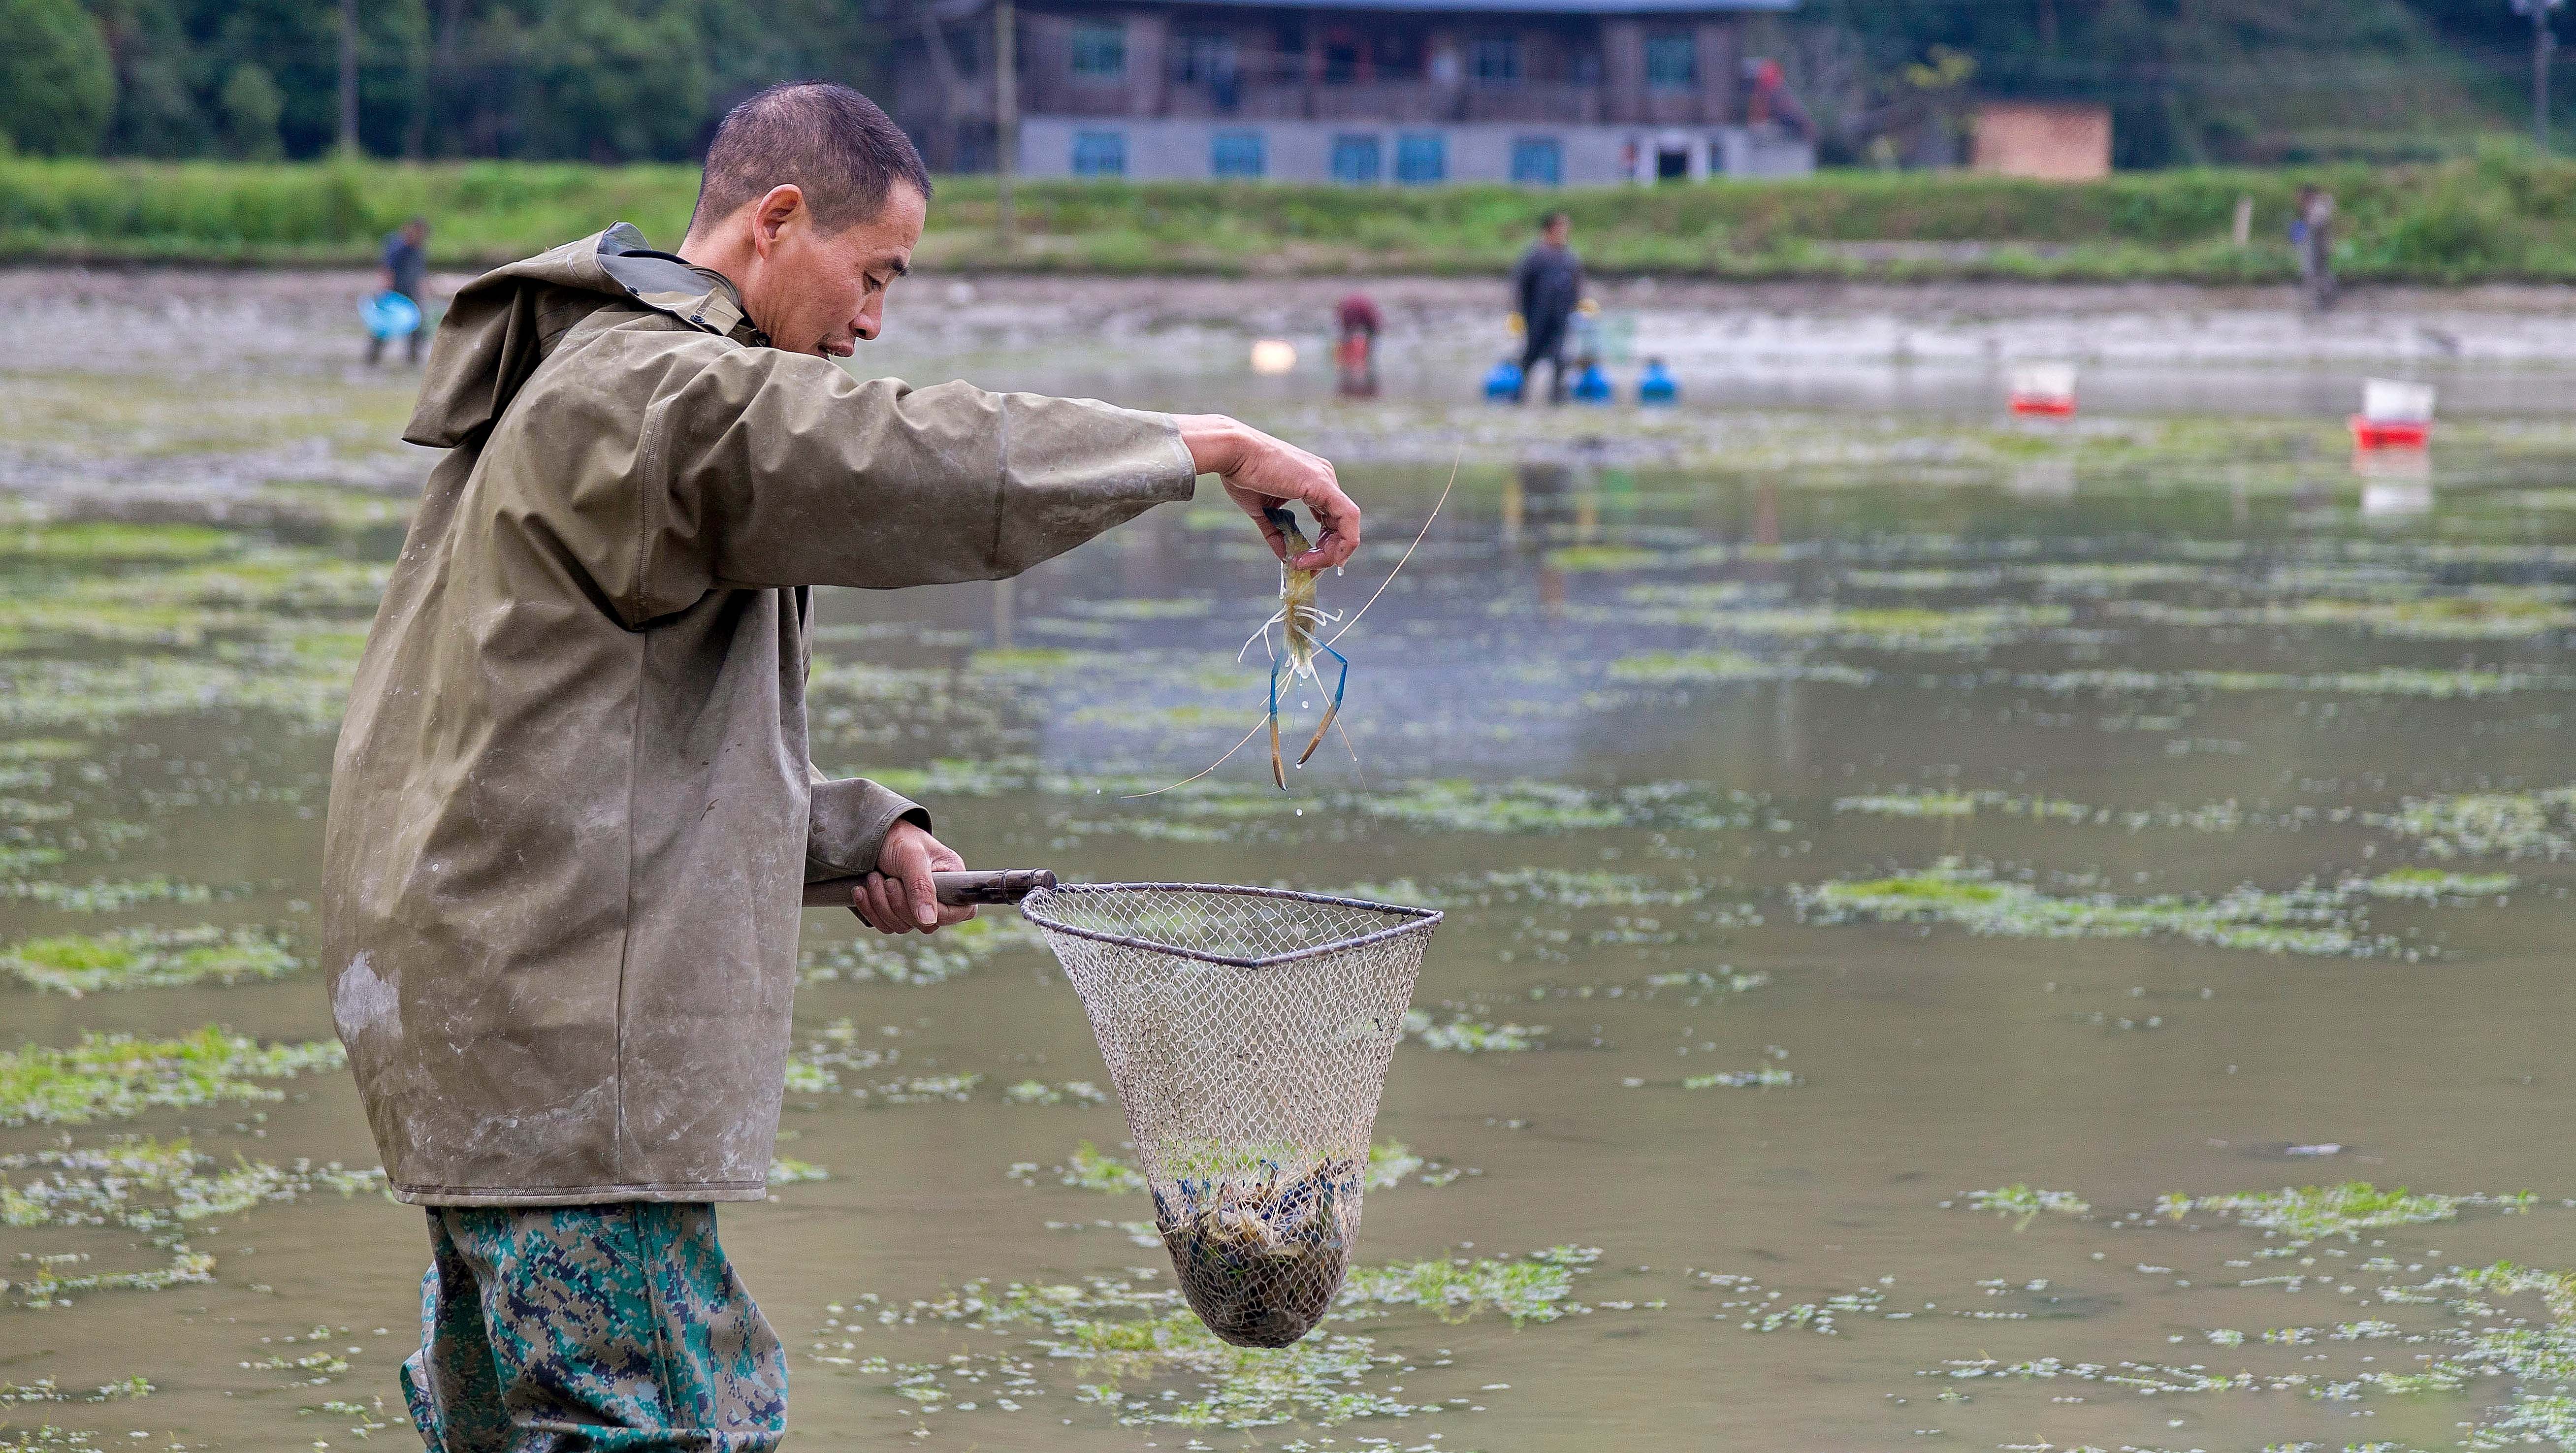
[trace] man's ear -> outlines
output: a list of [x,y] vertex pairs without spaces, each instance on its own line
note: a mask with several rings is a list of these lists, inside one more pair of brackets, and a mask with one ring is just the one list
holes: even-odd
[[754,205],[752,220],[753,243],[757,254],[765,259],[776,244],[782,232],[804,213],[805,209],[801,189],[793,184],[783,184],[773,188]]

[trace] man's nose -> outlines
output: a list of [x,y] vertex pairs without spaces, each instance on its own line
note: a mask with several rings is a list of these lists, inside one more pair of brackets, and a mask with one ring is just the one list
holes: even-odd
[[856,337],[862,341],[873,341],[882,329],[882,317],[880,308],[871,307],[861,311],[853,321],[852,330]]

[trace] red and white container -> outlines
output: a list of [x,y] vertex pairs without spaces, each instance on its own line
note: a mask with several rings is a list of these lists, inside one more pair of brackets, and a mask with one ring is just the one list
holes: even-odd
[[2433,385],[2404,381],[2369,378],[2364,380],[2363,409],[2348,420],[2357,450],[2422,449],[2428,445],[2437,393]]
[[2075,364],[2059,361],[2035,361],[2014,364],[2011,370],[2008,406],[2014,415],[2071,416],[2076,410]]

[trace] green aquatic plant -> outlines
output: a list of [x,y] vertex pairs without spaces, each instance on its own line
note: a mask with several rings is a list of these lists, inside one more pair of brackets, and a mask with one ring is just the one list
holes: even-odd
[[2510,639],[2576,628],[2576,612],[2553,592],[2480,589],[2461,594],[2398,600],[2313,599],[2219,608],[2186,607],[2151,601],[2120,602],[2115,613],[2156,624],[2192,628],[2345,626],[2392,638],[2422,640],[2473,640]]
[[2044,796],[1984,790],[1976,791],[1914,791],[1850,796],[1837,799],[1832,808],[1837,813],[1913,818],[1970,817],[1989,812],[2008,817],[2071,823],[2112,820],[2109,810]]
[[2025,884],[1996,880],[1990,873],[1946,858],[1933,868],[1871,880],[1793,886],[1790,892],[1803,918],[1812,923],[1935,921],[1958,925],[1978,934],[2031,938],[2124,938],[2169,935],[2216,947],[2323,956],[2364,956],[2390,950],[2391,940],[2368,934],[2347,893],[2311,888],[2272,893],[2244,887],[2216,897],[2163,896],[2125,901],[2108,895],[2052,896]]
[[1764,1089],[1797,1087],[1805,1082],[1802,1077],[1788,1070],[1773,1065],[1754,1069],[1722,1072],[1684,1077],[1679,1083],[1685,1090],[1700,1090],[1716,1088],[1751,1088]]
[[1548,551],[1543,559],[1551,569],[1571,574],[1621,572],[1652,568],[1669,563],[1666,556],[1654,550],[1618,545],[1564,546]]
[[2214,1213],[2300,1245],[2333,1236],[2354,1242],[2363,1231],[2452,1220],[2463,1206],[2493,1206],[2509,1213],[2527,1209],[2534,1199],[2527,1193],[2503,1196],[2415,1193],[2405,1188],[2385,1190],[2357,1181],[2328,1186],[2286,1187],[2279,1191],[2198,1197],[2170,1194],[2159,1200],[2158,1215],[2177,1217],[2194,1212]]
[[272,979],[297,971],[306,964],[282,939],[263,929],[200,926],[181,929],[130,928],[97,935],[64,935],[26,940],[0,949],[0,970],[31,986],[76,997],[93,992]]
[[1407,1010],[1402,1022],[1402,1033],[1432,1050],[1467,1054],[1520,1052],[1537,1049],[1548,1027],[1479,1021],[1465,1014],[1455,1014],[1447,1022],[1437,1022],[1429,1011]]
[[1356,883],[1338,891],[1347,896],[1428,907],[1457,908],[1537,904],[1572,910],[1687,906],[1706,898],[1708,885],[1693,881],[1674,883],[1643,874],[1524,867],[1458,875],[1426,884],[1407,878],[1380,883]]
[[1432,1311],[1444,1322],[1460,1322],[1484,1312],[1499,1313],[1517,1327],[1525,1323],[1554,1321],[1569,1314],[1574,1276],[1598,1262],[1600,1249],[1559,1245],[1513,1260],[1455,1257],[1355,1268],[1346,1277],[1336,1302],[1343,1315],[1381,1315],[1389,1308],[1417,1307]]
[[[1643,986],[1649,990],[1678,990],[1687,995],[1686,1003],[1695,1007],[1710,995],[1734,995],[1769,985],[1773,977],[1766,971],[1740,972],[1722,964],[1715,972],[1697,969],[1658,972],[1647,976]],[[1533,999],[1540,996],[1533,991]]]
[[258,712],[299,728],[322,732],[336,728],[345,705],[350,662],[343,656],[261,650],[215,660],[167,657],[127,657],[114,660],[0,658],[0,729],[112,731],[142,717]]
[[804,982],[877,982],[917,986],[936,985],[973,970],[996,955],[1010,950],[1037,948],[1042,942],[1036,931],[1012,914],[990,913],[940,930],[936,935],[915,939],[863,934],[805,952],[800,958],[800,976]]
[[1620,803],[1574,785],[1526,781],[1484,785],[1463,778],[1411,783],[1396,791],[1362,797],[1355,805],[1368,815],[1427,830],[1490,833],[1536,833],[1616,827],[1627,824],[1630,815]]
[[[1336,795],[1329,808],[1401,823],[1417,830],[1503,834],[1539,834],[1624,827],[1661,827],[1714,831],[1750,826],[1765,799],[1742,792],[1718,792],[1695,782],[1658,782],[1597,790],[1573,784],[1522,779],[1499,783],[1482,783],[1466,779],[1413,780],[1391,790]],[[1488,887],[1542,893],[1551,883],[1576,884],[1581,875],[1555,876],[1555,870],[1527,869],[1518,883],[1494,879]]]
[[235,1215],[261,1204],[291,1202],[327,1191],[345,1197],[386,1187],[382,1169],[352,1170],[335,1161],[318,1165],[302,1159],[283,1165],[237,1157],[228,1167],[182,1138],[165,1142],[149,1137],[119,1137],[99,1146],[55,1148],[0,1157],[0,1172],[15,1177],[34,1171],[33,1178],[0,1182],[0,1224],[15,1227],[113,1225],[144,1232],[160,1245],[171,1245],[186,1225],[211,1218]]
[[90,742],[76,739],[37,737],[0,741],[0,764],[47,763],[78,760],[93,754],[94,748]]
[[1618,657],[1605,670],[1611,682],[1641,686],[1664,687],[1781,681],[1815,682],[1867,687],[1879,678],[1872,670],[1839,664],[1764,660],[1734,651],[1656,651]]
[[46,879],[0,878],[0,897],[30,901],[54,911],[78,913],[114,913],[153,903],[200,905],[233,895],[207,885],[177,880],[157,874],[147,878],[130,880],[93,879],[86,884]]
[[[2526,1445],[2576,1446],[2576,1401],[2560,1390],[2576,1378],[2576,1273],[2496,1263],[2370,1287],[2369,1278],[2401,1270],[2394,1253],[2337,1265],[2342,1252],[2330,1247],[2297,1260],[2303,1269],[2325,1258],[2333,1270],[2254,1278],[2233,1285],[2301,1291],[2311,1280],[2362,1297],[2361,1304],[2383,1313],[2333,1323],[2270,1328],[2254,1339],[2235,1327],[2205,1330],[2201,1338],[2217,1348],[2305,1348],[2292,1368],[2221,1370],[2194,1363],[2079,1361],[2044,1356],[2012,1363],[1990,1356],[1952,1360],[1922,1375],[1951,1379],[2077,1380],[2154,1397],[2263,1391],[2298,1393],[2333,1405],[2360,1402],[2372,1391],[2413,1397],[2492,1393],[2471,1415],[2457,1420],[2460,1449],[2497,1450]],[[2260,1256],[2295,1256],[2321,1241],[2449,1221],[2469,1206],[2516,1214],[2534,1205],[2531,1195],[2430,1195],[2354,1182],[2250,1194],[2164,1197],[2146,1224],[2208,1212],[2287,1243]],[[2348,1373],[2329,1366],[2334,1343],[2374,1348]],[[2450,1325],[2389,1320],[2438,1305],[2451,1313]],[[2506,1303],[2536,1298],[2542,1316],[2522,1316]],[[2414,1444],[2374,1443],[2347,1447],[2406,1453]],[[2272,1444],[2321,1453],[2325,1444]],[[2161,1275],[2172,1269],[2140,1263],[2138,1271]]]
[[[2501,1262],[2456,1272],[2411,1287],[2382,1289],[2385,1297],[2410,1299],[2445,1298],[2465,1325],[2450,1341],[2452,1350],[2425,1357],[2418,1371],[2372,1371],[2355,1380],[2398,1394],[2459,1393],[2491,1378],[2507,1378],[2513,1394],[2502,1406],[2486,1409],[2460,1445],[2475,1450],[2494,1450],[2537,1443],[2562,1448],[2576,1446],[2576,1400],[2561,1390],[2576,1379],[2576,1272],[2541,1270]],[[2492,1302],[2536,1295],[2547,1315],[2539,1322],[2512,1315]]]
[[2576,827],[2571,827],[2571,814],[2576,812],[2576,785],[2534,791],[2463,794],[2405,799],[2395,812],[2366,812],[2364,822],[2417,843],[2424,855],[2443,860],[2461,856],[2562,859],[2576,855]]
[[1031,1079],[1012,1084],[1004,1091],[1006,1099],[1015,1104],[1050,1105],[1069,1103],[1084,1105],[1098,1105],[1107,1103],[1108,1095],[1090,1081],[1071,1081],[1060,1084],[1051,1084]]
[[2020,674],[2008,678],[2016,687],[2057,695],[2088,693],[2111,695],[2183,692],[2308,692],[2325,694],[2436,699],[2479,698],[2527,691],[2576,689],[2576,676],[2511,667],[2442,669],[2388,666],[2369,670],[2302,674],[2283,672],[2201,670],[2155,671],[2136,668],[2101,668]]
[[85,1254],[24,1258],[32,1267],[0,1277],[0,1299],[21,1307],[39,1310],[63,1306],[83,1295],[105,1291],[160,1291],[176,1285],[203,1285],[213,1283],[216,1260],[212,1255],[193,1251],[183,1244],[173,1248],[168,1264],[144,1270],[66,1274],[65,1268],[88,1260]]
[[2082,1216],[2090,1212],[2091,1206],[2073,1193],[2034,1188],[2022,1183],[2016,1183],[1997,1189],[1968,1192],[1969,1209],[1991,1212],[2014,1221],[2017,1233],[2041,1215],[2051,1213]]
[[2521,880],[2510,874],[2461,874],[2421,868],[2404,868],[2366,879],[2355,879],[2345,885],[2346,889],[2378,898],[2437,901],[2454,898],[2494,896],[2509,893]]
[[1679,607],[1654,607],[1660,593],[1650,587],[1629,591],[1630,600],[1640,603],[1623,614],[1641,624],[1687,625],[1722,634],[1828,642],[1846,648],[1898,652],[1941,653],[1980,651],[2024,638],[2036,630],[2070,625],[2073,614],[2067,606],[2000,604],[1946,610],[1918,607],[1797,607],[1706,609],[1687,601]]
[[247,537],[232,531],[194,524],[139,524],[105,521],[0,524],[0,560],[87,565],[124,562],[180,562],[201,560],[241,550]]
[[[1103,1193],[1145,1195],[1150,1186],[1143,1172],[1132,1163],[1100,1151],[1090,1140],[1083,1140],[1057,1171],[1060,1184]],[[1389,1141],[1372,1144],[1362,1176],[1367,1189],[1391,1189],[1411,1179],[1426,1186],[1445,1186],[1467,1172],[1417,1155],[1402,1143]],[[1207,1175],[1300,1158],[1304,1153],[1292,1146],[1239,1146],[1182,1166],[1182,1174]],[[1035,1166],[1013,1173],[1034,1184]]]
[[[1441,1260],[1352,1270],[1320,1332],[1275,1351],[1241,1348],[1220,1342],[1183,1303],[1179,1292],[1100,1275],[1062,1284],[968,1282],[946,1297],[896,1304],[870,1294],[830,1306],[809,1357],[887,1380],[924,1418],[951,1413],[1021,1413],[1059,1390],[1068,1375],[1074,1400],[1100,1409],[1122,1426],[1238,1431],[1296,1423],[1321,1431],[1358,1419],[1417,1416],[1439,1412],[1443,1404],[1405,1404],[1394,1395],[1408,1360],[1337,1324],[1427,1309],[1446,1322],[1497,1313],[1518,1324],[1548,1322],[1589,1310],[1570,1299],[1571,1284],[1600,1254],[1591,1248],[1557,1247],[1520,1259]],[[877,1338],[879,1329],[926,1324],[1020,1339],[1007,1350],[957,1353],[937,1362],[904,1362],[864,1354],[860,1338]],[[1133,1385],[1167,1385],[1175,1378],[1197,1378],[1197,1396],[1127,1391]]]
[[76,1394],[59,1386],[53,1378],[39,1378],[28,1385],[0,1382],[0,1404],[79,1401],[92,1404],[145,1398],[159,1390],[144,1375],[136,1374],[121,1380],[102,1385],[85,1394]]
[[1083,1140],[1077,1147],[1062,1170],[1062,1183],[1083,1189],[1114,1194],[1145,1194],[1149,1188],[1145,1175],[1132,1164],[1099,1151],[1091,1141]]
[[186,1108],[228,1102],[282,1100],[284,1093],[261,1082],[342,1066],[345,1052],[335,1041],[266,1045],[211,1024],[189,1035],[165,1039],[87,1032],[69,1049],[32,1045],[0,1054],[0,1124],[50,1123],[77,1124],[103,1118],[129,1118],[153,1107]]

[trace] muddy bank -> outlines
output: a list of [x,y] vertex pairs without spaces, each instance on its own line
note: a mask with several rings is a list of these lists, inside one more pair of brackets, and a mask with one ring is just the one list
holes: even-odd
[[[1973,366],[2042,355],[2117,366],[2280,363],[2552,367],[2576,361],[2576,287],[2357,288],[2330,314],[2309,315],[2286,290],[2176,285],[1727,283],[1636,280],[1603,282],[1594,289],[1628,350],[1665,357],[1682,373],[1756,364]],[[888,340],[862,353],[861,366],[898,368],[1087,341],[1128,365],[1199,369],[1218,356],[1239,364],[1235,341],[1257,335],[1324,340],[1336,302],[1357,288],[1385,312],[1390,356],[1481,358],[1508,346],[1502,281],[1414,278],[1368,280],[947,276],[925,271],[897,294]],[[248,357],[338,368],[356,360],[356,301],[374,284],[368,271],[0,269],[0,313],[8,371],[226,368]],[[463,276],[434,278],[433,292],[452,293]]]

